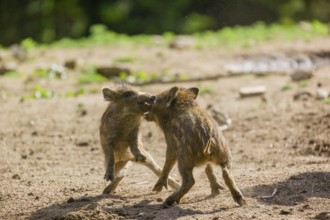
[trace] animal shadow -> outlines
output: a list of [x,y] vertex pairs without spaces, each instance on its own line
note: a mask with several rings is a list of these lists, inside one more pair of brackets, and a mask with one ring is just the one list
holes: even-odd
[[47,207],[39,209],[28,218],[29,220],[46,219],[62,220],[89,219],[155,219],[153,220],[162,219],[175,219],[186,216],[212,214],[226,210],[228,208],[222,208],[208,212],[204,212],[199,210],[195,210],[188,208],[184,208],[179,205],[174,205],[173,207],[163,208],[161,202],[157,203],[151,199],[145,199],[145,197],[137,203],[133,204],[126,202],[132,198],[130,197],[123,197],[116,195],[100,195],[96,196],[91,196],[78,198],[71,202],[65,202],[58,204],[53,204]]
[[305,202],[308,198],[313,197],[317,197],[330,199],[330,172],[307,172],[296,175],[294,175],[284,181],[276,183],[269,185],[259,185],[243,190],[246,196],[249,197],[257,198],[260,202],[268,204],[273,204],[289,206],[297,205],[297,204]]
[[73,213],[79,211],[85,207],[87,205],[97,204],[99,201],[106,198],[104,195],[100,195],[96,196],[86,196],[70,201],[69,200],[66,202],[53,204],[49,206],[39,209],[33,213],[32,214],[28,219],[30,220],[43,219],[77,219],[73,217],[65,217],[63,216],[67,216],[68,213]]
[[159,204],[149,204],[153,201],[145,199],[136,204],[132,205],[125,206],[115,209],[111,209],[111,211],[116,213],[126,218],[131,219],[138,219],[142,220],[147,219],[159,220],[168,219],[176,219],[187,216],[199,215],[200,216],[218,213],[226,210],[229,208],[221,208],[214,210],[205,212],[205,211],[196,210],[189,208],[185,208],[181,205],[175,205],[167,208],[163,208],[161,203]]

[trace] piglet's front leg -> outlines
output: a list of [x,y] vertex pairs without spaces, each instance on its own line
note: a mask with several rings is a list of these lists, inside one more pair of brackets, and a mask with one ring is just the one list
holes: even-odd
[[107,160],[108,160],[106,168],[106,173],[105,171],[104,179],[107,181],[113,181],[114,179],[114,172],[115,164],[114,166],[115,162],[114,153],[113,145],[109,145],[108,147],[109,149],[107,156],[108,156]]
[[139,147],[141,146],[142,148],[142,143],[140,141],[138,135],[138,130],[135,130],[131,136],[130,139],[129,144],[131,153],[134,155],[136,161],[139,162],[145,162],[146,160],[146,156],[142,154],[142,153]]
[[162,173],[158,180],[153,189],[153,191],[160,192],[164,186],[167,190],[167,186],[168,178],[169,174],[174,165],[176,160],[176,156],[175,151],[171,150],[172,149],[167,148],[166,157],[165,163],[163,168]]

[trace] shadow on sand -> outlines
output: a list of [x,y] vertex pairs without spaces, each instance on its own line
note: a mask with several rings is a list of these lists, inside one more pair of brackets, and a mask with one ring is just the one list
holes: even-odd
[[244,194],[248,197],[257,198],[259,202],[269,204],[273,204],[289,206],[298,205],[296,204],[304,203],[308,198],[313,197],[325,198],[330,199],[330,172],[307,172],[296,175],[294,175],[284,181],[275,183],[270,185],[259,185],[248,188],[243,190]]
[[[99,195],[95,196],[88,196],[79,198],[71,202],[72,203],[65,202],[58,204],[53,204],[47,207],[42,208],[36,211],[28,218],[29,220],[44,219],[68,220],[83,219],[157,219],[169,219],[167,218],[175,219],[186,216],[212,214],[226,210],[229,208],[221,208],[208,212],[203,212],[198,210],[186,209],[183,208],[178,205],[168,208],[162,208],[162,204],[151,204],[152,200],[145,199],[148,195],[144,195],[129,197],[123,197],[116,195]],[[135,204],[125,204],[129,199],[141,197],[141,201]],[[118,208],[117,203],[121,204]],[[209,199],[207,196],[205,199]]]

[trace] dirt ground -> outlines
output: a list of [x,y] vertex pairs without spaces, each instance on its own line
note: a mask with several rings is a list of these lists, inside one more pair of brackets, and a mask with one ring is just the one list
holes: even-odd
[[[330,90],[330,66],[324,66],[313,71],[313,77],[304,85],[291,81],[290,76],[283,74],[263,76],[248,75],[222,78],[217,80],[175,84],[157,84],[139,87],[143,91],[156,93],[175,85],[186,87],[196,86],[202,89],[197,101],[204,108],[211,104],[214,109],[227,113],[233,121],[232,125],[224,133],[232,151],[233,161],[232,172],[239,187],[247,199],[248,205],[240,208],[233,200],[227,188],[215,197],[209,197],[211,191],[203,167],[195,168],[194,173],[196,184],[183,199],[181,204],[163,210],[161,204],[172,191],[170,188],[157,194],[150,191],[158,178],[146,168],[138,164],[132,164],[126,177],[114,193],[110,195],[100,194],[107,183],[103,179],[104,173],[103,156],[99,141],[98,130],[100,118],[108,103],[104,101],[100,91],[103,86],[113,86],[113,81],[89,85],[88,88],[97,92],[71,98],[57,97],[53,98],[21,101],[20,97],[36,84],[40,84],[52,91],[61,92],[73,91],[78,88],[76,71],[70,71],[67,80],[37,79],[33,81],[23,78],[0,77],[0,172],[0,219],[316,219],[321,220],[330,219],[330,104],[318,100],[314,97],[317,89]],[[118,64],[133,70],[151,72],[165,71],[171,74],[185,74],[191,76],[209,75],[223,71],[225,62],[234,60],[244,54],[251,56],[263,54],[300,53],[320,51],[330,51],[330,39],[321,39],[314,42],[296,42],[282,45],[258,46],[246,50],[196,49],[189,48],[180,50],[158,47],[103,47],[72,49],[40,49],[30,52],[31,60],[20,63],[14,60],[8,52],[0,52],[1,62],[14,67],[28,75],[33,69],[50,65],[55,63],[60,64],[69,59],[77,60],[77,69],[93,64],[109,66],[114,58],[127,55],[138,57],[135,62]],[[166,147],[162,133],[153,123],[143,122],[141,129],[144,147],[155,158],[159,165],[163,166]],[[242,86],[265,85],[267,90],[264,96],[239,98],[239,90]],[[309,92],[307,96],[294,100],[294,95],[302,91]],[[180,182],[180,176],[174,167],[171,175]],[[216,172],[220,182],[224,185],[219,167]],[[283,90],[285,84],[291,84],[290,88]]]

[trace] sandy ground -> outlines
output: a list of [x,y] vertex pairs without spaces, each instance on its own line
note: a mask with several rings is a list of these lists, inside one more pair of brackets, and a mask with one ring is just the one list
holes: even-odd
[[[0,77],[0,154],[0,219],[316,219],[321,220],[330,219],[330,105],[314,98],[317,89],[322,88],[330,91],[330,67],[322,67],[313,72],[313,77],[303,86],[291,81],[289,75],[273,75],[258,77],[251,75],[223,78],[217,80],[188,83],[143,86],[138,88],[154,94],[175,85],[186,87],[196,86],[207,92],[201,92],[197,100],[204,109],[211,104],[213,108],[227,113],[233,122],[229,129],[223,132],[231,148],[233,159],[232,172],[239,187],[247,199],[248,205],[240,208],[233,200],[227,188],[214,198],[209,197],[211,191],[203,167],[194,169],[196,184],[183,199],[181,204],[163,210],[161,204],[172,191],[170,188],[157,194],[150,191],[158,179],[148,169],[138,164],[132,164],[126,177],[112,195],[101,195],[102,190],[107,184],[104,180],[103,154],[99,142],[98,129],[100,118],[107,105],[103,99],[100,91],[103,86],[112,86],[113,82],[93,84],[87,87],[97,92],[73,98],[58,97],[45,99],[20,101],[20,97],[37,84],[59,93],[73,91],[79,87],[76,82],[77,75],[75,71],[70,71],[67,80],[14,78]],[[156,72],[165,71],[174,74],[179,73],[193,76],[217,73],[223,69],[223,63],[242,54],[252,55],[256,54],[297,53],[308,51],[330,51],[330,38],[307,43],[297,42],[285,45],[265,46],[243,50],[227,51],[219,49],[187,49],[181,50],[145,47],[131,48],[122,47],[67,49],[42,49],[31,52],[31,59],[19,64],[5,52],[1,52],[2,62],[28,74],[36,68],[57,63],[61,64],[68,59],[75,59],[80,70],[92,64],[109,65],[115,57],[131,55],[139,58],[132,63],[123,63],[119,65],[136,70],[143,70],[147,72]],[[145,149],[155,158],[159,165],[163,165],[166,147],[163,135],[153,123],[143,122],[141,130]],[[263,97],[240,98],[238,91],[242,86],[265,85],[268,89]],[[313,95],[297,100],[293,100],[294,94],[306,90]],[[171,175],[180,182],[180,176],[174,167]],[[215,171],[220,182],[224,185],[219,167]],[[286,90],[281,89],[289,82],[291,86]]]

